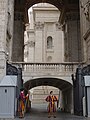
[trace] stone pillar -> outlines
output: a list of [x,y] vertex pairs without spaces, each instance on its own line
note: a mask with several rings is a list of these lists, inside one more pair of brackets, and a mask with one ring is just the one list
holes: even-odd
[[14,13],[14,33],[13,37],[12,52],[12,61],[17,62],[15,61],[19,62],[23,61],[24,53],[24,26],[23,21],[24,17],[23,19],[23,13],[22,12],[18,12],[18,11]]
[[[34,62],[35,60],[35,34],[33,29],[27,29],[28,42],[27,43],[28,50],[27,51],[28,55],[27,56],[27,61],[30,62]],[[30,25],[30,27],[31,27],[31,26]]]
[[6,51],[6,38],[7,24],[7,12],[8,4],[8,0],[0,0],[0,80],[6,73],[6,54],[7,56]]
[[73,88],[74,102],[74,114],[79,115],[83,115],[83,103],[84,91],[84,87],[83,74],[85,71],[86,70],[81,68],[83,67],[79,66],[78,67],[76,71],[76,77],[77,78],[73,79]]
[[67,89],[62,91],[62,101],[63,105],[62,103],[63,107],[63,110],[64,108],[65,112],[70,112],[72,115],[74,110],[72,109],[74,109],[73,106],[73,92],[72,94],[73,90],[72,92],[72,87],[70,87],[68,88]]
[[13,31],[14,17],[14,0],[8,0],[8,9],[7,13],[8,17],[7,24],[7,32],[6,45],[6,52],[8,55],[7,60],[10,61],[11,61],[12,49],[12,45],[13,35]]
[[65,51],[64,55],[65,57],[65,61],[73,62],[77,62],[81,61],[81,47],[80,32],[80,26],[79,13],[77,12],[67,12],[65,18],[64,34],[65,36],[64,40],[65,46]]
[[30,45],[28,45],[29,49],[28,61],[30,62],[34,62],[35,58],[35,42],[34,41],[30,41],[28,44]]
[[42,62],[43,60],[43,44],[42,46],[43,42],[43,32],[44,24],[40,22],[36,22],[35,25],[35,35],[36,33],[35,42],[35,62]]
[[54,30],[55,34],[55,39],[54,44],[56,44],[54,47],[54,51],[55,55],[54,53],[55,59],[54,61],[57,62],[64,62],[64,37],[63,33],[62,28],[59,22],[57,22],[56,25],[56,33]]
[[18,68],[18,76],[17,77],[18,81],[17,85],[18,83],[18,94],[19,96],[20,90],[23,86],[23,82],[22,75],[22,69],[20,68]]
[[88,0],[80,0],[80,19],[81,29],[81,33],[82,47],[83,61],[84,61],[88,64],[90,64],[90,1]]

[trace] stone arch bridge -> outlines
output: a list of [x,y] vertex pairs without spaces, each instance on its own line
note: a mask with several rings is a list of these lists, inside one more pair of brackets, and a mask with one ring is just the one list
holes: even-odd
[[25,89],[30,90],[28,89],[34,88],[34,87],[43,85],[45,86],[49,85],[47,86],[52,86],[58,88],[62,91],[63,101],[64,101],[63,105],[66,109],[66,111],[71,112],[73,111],[73,84],[71,75],[74,74],[75,74],[76,68],[78,67],[79,63],[69,63],[71,62],[65,63],[30,63],[20,62],[16,62],[18,63],[13,63],[13,65],[20,68],[21,66],[22,70],[22,77],[24,81],[24,85]]
[[52,78],[57,79],[68,82],[69,83],[73,85],[72,80],[72,79],[71,75],[74,74],[75,74],[76,70],[76,69],[80,63],[76,62],[72,62],[56,63],[30,63],[26,62],[28,63],[22,62],[13,62],[12,64],[17,67],[23,68],[22,69],[22,76],[24,80],[24,84],[25,83],[31,80],[37,79],[41,78],[39,79],[46,78],[44,79],[49,78],[47,79]]

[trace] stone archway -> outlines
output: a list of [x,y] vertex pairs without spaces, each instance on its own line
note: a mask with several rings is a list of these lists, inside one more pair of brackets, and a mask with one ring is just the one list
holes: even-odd
[[[23,34],[25,26],[25,23],[28,21],[27,16],[27,12],[28,8],[37,3],[42,2],[46,2],[55,5],[61,12],[60,19],[59,21],[64,31],[65,39],[65,43],[69,43],[67,44],[65,44],[65,61],[72,62],[79,61],[80,63],[81,59],[81,51],[80,30],[79,5],[79,0],[62,0],[64,1],[58,0],[57,1],[55,0],[34,0],[12,0],[4,1],[6,0],[1,0],[0,2],[1,14],[1,18],[2,18],[0,23],[2,30],[1,28],[0,47],[0,73],[4,74],[2,76],[6,75],[5,74],[6,68],[6,58],[8,55],[7,53],[9,44],[10,42],[12,49],[13,47],[11,55],[12,61],[23,61]],[[13,27],[13,22],[14,22],[14,26]],[[14,33],[13,30],[12,30],[14,27]],[[13,45],[11,44],[12,42],[13,44]],[[6,48],[7,45],[7,50]],[[8,12],[8,16],[7,14]],[[14,21],[13,20],[14,17]],[[12,9],[9,9],[10,8]]]
[[[42,0],[44,1],[38,0],[13,0],[7,1],[1,0],[0,2],[1,14],[1,18],[4,20],[1,20],[0,24],[2,29],[1,34],[0,42],[1,50],[0,48],[1,53],[0,55],[3,60],[1,59],[0,60],[2,64],[0,71],[2,71],[3,70],[4,75],[6,70],[2,68],[4,67],[5,68],[6,64],[3,61],[6,61],[6,59],[13,61],[23,61],[23,40],[23,34],[25,26],[25,24],[28,20],[27,19],[27,9],[33,5],[40,2],[46,2],[55,5],[61,12],[61,13],[59,21],[64,31],[65,38],[65,43],[69,43],[67,44],[65,44],[65,61],[75,62],[76,61],[81,61],[81,48],[80,31],[80,27],[79,22],[80,24],[79,5],[79,0],[57,0],[57,3],[56,0]],[[8,16],[7,14],[8,12]],[[73,31],[75,32],[72,32]]]
[[60,1],[62,0],[57,0],[57,3],[56,0],[33,0],[35,1],[27,0],[15,0],[14,17],[14,32],[12,52],[12,61],[23,61],[23,57],[24,41],[24,33],[25,25],[28,21],[28,9],[33,5],[41,2],[48,3],[49,3],[57,7],[60,11],[61,12],[59,20],[60,26],[62,29],[64,33],[64,45],[64,61],[67,62],[80,62],[81,60],[81,48],[80,31],[80,19],[79,4],[79,0],[73,1],[75,0],[68,0]]
[[[57,7],[61,12],[59,21],[60,25],[62,28],[64,32],[65,53],[64,54],[65,58],[64,61],[67,62],[80,62],[81,60],[81,48],[80,31],[80,23],[79,6],[79,0],[73,1],[75,0],[66,0],[60,1],[62,0],[57,0],[57,3],[56,0],[31,0],[33,1],[27,0],[19,0],[21,1],[15,0],[14,18],[14,19],[14,35],[16,35],[13,40],[13,47],[12,60],[15,61],[23,61],[23,34],[25,26],[25,25],[28,21],[28,16],[27,14],[28,8],[37,3],[44,2],[49,3]],[[18,43],[18,46],[15,45]],[[18,35],[18,39],[17,37]],[[34,83],[33,84],[34,86]]]
[[40,78],[36,79],[30,80],[25,83],[24,84],[25,91],[27,88],[27,91],[32,88],[39,86],[52,86],[57,88],[60,89],[61,93],[61,98],[59,99],[63,99],[61,101],[61,106],[63,106],[63,110],[65,110],[65,112],[69,112],[72,113],[73,111],[73,87],[69,82],[55,78]]
[[69,88],[73,85],[72,84],[64,80],[62,80],[58,78],[49,78],[51,77],[47,78],[49,77],[45,78],[41,77],[43,78],[38,78],[30,80],[28,80],[28,81],[24,83],[24,87],[28,89],[30,89],[37,86],[46,85],[53,86],[59,88],[59,89],[64,90]]

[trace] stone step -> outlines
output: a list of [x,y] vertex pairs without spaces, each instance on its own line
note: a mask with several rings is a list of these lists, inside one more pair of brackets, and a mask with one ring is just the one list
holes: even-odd
[[[34,94],[33,97],[33,99],[39,99],[37,98],[41,99],[45,99],[48,95],[47,93],[46,95],[40,94]],[[59,95],[60,94],[56,94],[54,95],[58,97]]]
[[56,94],[60,91],[59,90],[51,89],[37,89],[33,91],[33,94],[49,94],[51,90],[52,91],[53,91],[54,94]]
[[46,100],[46,98],[50,93],[50,91],[53,91],[54,95],[56,95],[58,98],[59,94],[59,89],[55,88],[51,86],[40,86],[40,87],[33,89],[32,98],[32,103],[36,103],[34,104],[41,103],[46,103],[45,98]]

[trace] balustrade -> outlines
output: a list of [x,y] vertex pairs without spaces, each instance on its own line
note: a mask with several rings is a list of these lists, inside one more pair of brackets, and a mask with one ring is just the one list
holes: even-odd
[[21,62],[17,62],[15,63],[11,63],[17,66],[22,67],[23,72],[28,72],[26,73],[35,74],[33,73],[38,74],[55,74],[53,75],[57,74],[61,74],[59,73],[64,74],[74,73],[75,72],[77,67],[78,67],[79,63],[31,63]]

